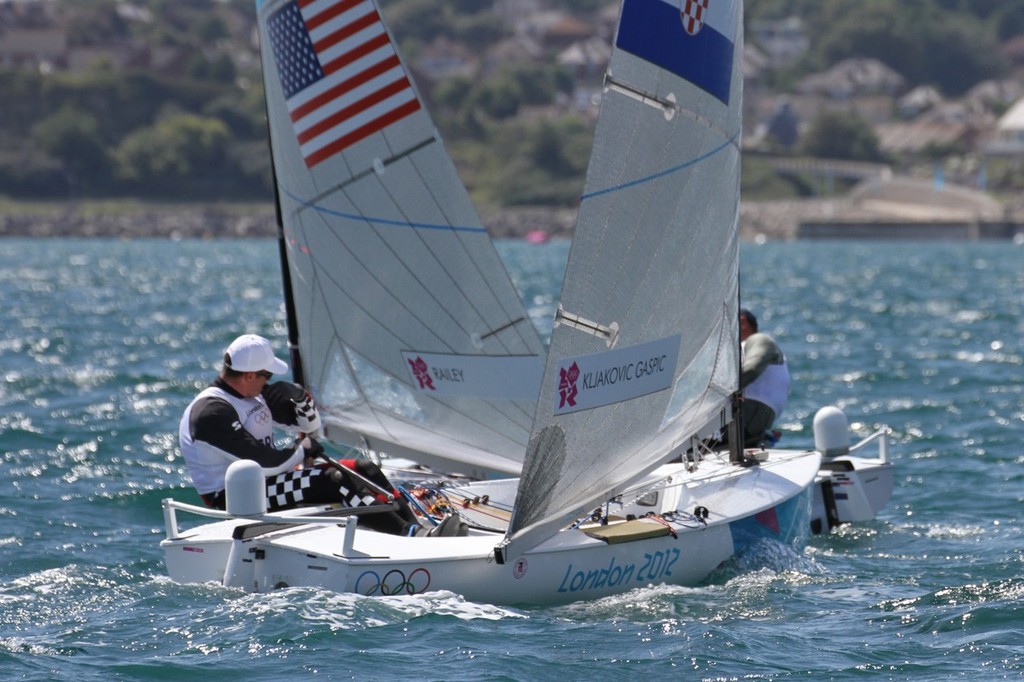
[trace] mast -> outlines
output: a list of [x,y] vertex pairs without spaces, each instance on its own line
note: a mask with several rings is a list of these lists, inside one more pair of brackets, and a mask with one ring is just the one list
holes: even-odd
[[301,356],[298,345],[298,325],[294,302],[291,278],[287,254],[287,245],[278,188],[277,174],[272,165],[272,169],[276,219],[278,230],[278,242],[288,335],[288,347],[294,382],[306,387],[306,383],[304,375]]
[[[276,220],[283,295],[285,305],[289,356],[294,381],[305,388],[306,384],[301,357],[298,345],[298,325],[287,253],[287,245],[273,145],[270,143],[272,138],[268,94],[264,86],[264,101],[267,120],[267,132],[268,148],[271,158],[272,181]],[[264,47],[261,39],[260,43],[261,63],[263,63],[262,54]]]
[[[738,389],[731,397],[732,420],[726,426],[727,441],[729,445],[730,462],[734,464],[744,464],[744,431],[741,408],[742,392]],[[737,336],[735,340],[737,346],[737,350],[735,359],[736,365],[735,369],[737,378],[742,377],[742,345],[741,334],[737,328]],[[738,274],[743,270],[739,264],[737,282],[736,309],[740,310],[742,298],[742,276]]]

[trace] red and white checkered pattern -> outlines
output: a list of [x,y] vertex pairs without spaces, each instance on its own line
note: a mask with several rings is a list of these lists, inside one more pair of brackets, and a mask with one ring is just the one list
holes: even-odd
[[685,30],[690,35],[696,35],[703,28],[708,8],[709,0],[685,0],[680,11],[680,17]]

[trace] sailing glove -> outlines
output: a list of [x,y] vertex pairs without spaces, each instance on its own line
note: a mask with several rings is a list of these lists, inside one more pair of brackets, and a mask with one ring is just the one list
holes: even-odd
[[322,427],[322,422],[313,398],[307,392],[300,398],[291,402],[295,405],[296,423],[299,430],[303,433],[314,437],[318,436]]
[[300,444],[304,452],[304,456],[307,458],[316,459],[324,456],[325,449],[317,440],[307,437],[302,440]]

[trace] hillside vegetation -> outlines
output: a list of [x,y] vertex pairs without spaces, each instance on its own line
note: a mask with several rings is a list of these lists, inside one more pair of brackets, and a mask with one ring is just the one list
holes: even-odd
[[[73,199],[127,197],[167,200],[266,200],[272,190],[261,79],[254,39],[254,0],[136,0],[130,15],[114,0],[64,0],[53,4],[49,20],[65,29],[69,48],[93,49],[97,56],[85,69],[0,70],[0,195],[24,199]],[[383,3],[386,15],[415,71],[418,59],[442,38],[481,65],[473,74],[417,81],[475,199],[486,205],[572,205],[578,198],[589,152],[593,121],[577,106],[569,106],[585,84],[579,75],[555,65],[555,47],[511,62],[490,56],[490,50],[517,35],[510,21],[498,11],[503,4],[471,0],[391,0]],[[951,97],[962,93],[977,82],[1007,74],[1010,67],[999,48],[1010,37],[1024,33],[1024,3],[1001,0],[747,0],[748,21],[799,15],[810,29],[811,46],[798,62],[770,74],[767,87],[783,93],[799,78],[848,57],[875,57],[900,73],[910,87],[928,83]],[[183,56],[175,69],[135,68],[117,61],[114,54],[128,49],[167,50]],[[551,0],[539,6],[571,12],[583,23],[597,27],[609,1]]]

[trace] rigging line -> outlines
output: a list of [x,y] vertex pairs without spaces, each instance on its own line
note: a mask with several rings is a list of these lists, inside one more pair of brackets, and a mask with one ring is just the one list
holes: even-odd
[[733,136],[715,148],[695,158],[675,166],[641,178],[604,189],[591,192],[581,196],[581,201],[620,191],[670,175],[694,166],[730,147],[738,140],[739,132],[737,131]]
[[[495,420],[483,416],[475,418],[436,398],[417,392],[417,396],[439,403],[457,414],[469,423],[480,428],[488,434],[483,438],[467,438],[463,429],[454,432],[451,428],[441,428],[437,423],[421,421],[406,414],[381,405],[380,401],[363,400],[367,410],[379,429],[379,435],[368,436],[365,427],[336,416],[335,423],[338,427],[378,442],[373,450],[387,452],[389,444],[397,444],[415,451],[429,452],[452,459],[451,452],[456,449],[449,444],[457,444],[508,460],[515,460],[503,454],[503,448],[512,451],[525,448],[521,440],[507,432],[494,428]],[[430,448],[395,435],[392,424],[399,422],[422,433],[441,434],[447,446]],[[528,435],[530,426],[507,420],[505,421]],[[491,444],[499,440],[503,445],[493,449]],[[362,387],[357,374],[355,380]]]
[[[389,252],[396,262],[402,264],[407,275],[417,282],[421,289],[447,317],[467,338],[471,338],[471,331],[464,328],[460,322],[451,312],[445,301],[438,295],[428,281],[424,281],[417,269],[410,267],[399,252],[394,249],[391,243],[380,234],[375,225],[370,225],[373,232],[378,238],[382,246]],[[457,285],[454,277],[449,272],[421,235],[417,234],[417,238],[424,249],[433,256],[435,263],[464,298],[468,298]],[[452,352],[456,352],[455,348],[439,334],[434,332],[435,326],[431,325],[426,319],[416,314],[403,303],[402,306]],[[390,191],[386,183],[381,183],[382,188],[391,200],[397,212],[404,214],[405,212],[401,204]],[[384,281],[378,280],[383,287],[396,299],[401,300]],[[407,342],[403,342],[406,347],[411,350],[419,350]]]
[[[342,363],[351,381],[361,400],[367,405],[373,405],[368,398],[368,394],[354,365],[349,355],[346,351],[347,346],[338,330],[333,316],[329,314],[327,316],[335,338],[340,347],[340,355]],[[324,290],[318,268],[314,267],[313,278],[313,284],[315,288],[315,293],[319,295],[322,307],[329,310],[327,294]],[[389,431],[377,415],[375,410],[370,409],[370,414],[384,433]],[[349,296],[350,303],[361,309],[363,308]],[[315,306],[311,296],[310,309],[311,313]],[[337,287],[341,285],[334,282]],[[311,259],[316,263],[311,254]],[[330,345],[335,345],[333,340]]]
[[[365,306],[360,303],[347,292],[344,284],[333,277],[331,269],[319,264],[314,253],[308,253],[314,264],[314,284],[324,307],[329,308],[327,301],[332,299],[324,289],[323,280],[330,281],[348,300],[353,309],[360,310],[365,316],[390,333],[399,341],[390,328],[379,319]],[[371,400],[360,374],[354,366],[347,352],[342,352],[343,361],[363,403],[371,407],[371,414],[383,433],[390,433],[390,430],[377,413],[376,403]],[[338,330],[336,321],[329,315],[329,320],[335,336],[343,346],[343,350],[350,347],[344,340],[347,336]],[[357,354],[385,374],[403,383],[403,377],[395,377],[393,373],[384,369],[379,362],[374,362],[361,352]],[[338,240],[340,246],[356,263],[360,261],[343,240]],[[396,303],[403,307],[411,316],[415,317],[414,312],[410,310],[400,300]],[[374,273],[367,271],[366,276],[371,278],[375,277]],[[503,433],[498,435],[507,438]],[[421,321],[428,330],[430,328]]]

